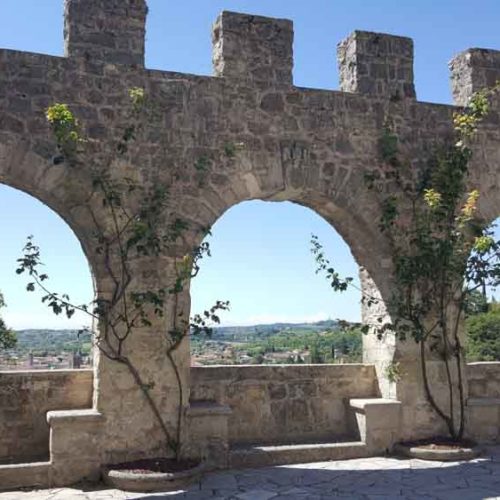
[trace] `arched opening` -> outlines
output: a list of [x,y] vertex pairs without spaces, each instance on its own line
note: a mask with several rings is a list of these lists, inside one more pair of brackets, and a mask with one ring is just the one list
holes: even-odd
[[[361,322],[358,267],[346,243],[328,222],[311,209],[289,202],[247,201],[232,207],[215,223],[207,240],[213,255],[201,263],[201,269],[191,285],[192,309],[195,313],[206,309],[218,300],[230,300],[231,310],[221,314],[221,326],[214,328],[211,338],[193,338],[191,342],[192,365],[221,364],[314,364],[361,362],[361,331],[355,327]],[[311,235],[316,235],[324,248],[324,253],[340,276],[353,278],[352,286],[342,293],[333,291],[324,272],[316,272],[317,264],[311,250]]]
[[71,355],[79,353],[83,358],[79,363],[83,366],[91,364],[91,348],[89,336],[78,335],[78,331],[85,327],[90,327],[89,319],[83,314],[77,312],[70,320],[63,315],[56,315],[42,301],[39,293],[28,293],[26,287],[29,277],[22,275],[16,276],[17,260],[20,256],[28,235],[33,235],[34,241],[40,248],[44,272],[48,274],[47,286],[52,291],[69,294],[74,303],[89,303],[94,295],[91,274],[87,260],[77,239],[72,230],[58,215],[37,199],[16,189],[0,184],[0,198],[3,209],[0,221],[3,233],[6,237],[2,246],[2,258],[0,262],[1,290],[4,296],[6,306],[2,313],[5,323],[17,333],[17,345],[13,350],[16,355],[12,357],[11,352],[1,353],[0,369],[49,369],[73,367]]
[[14,332],[18,343],[9,349],[0,349],[0,458],[0,463],[30,462],[47,460],[49,453],[49,429],[45,413],[51,410],[67,410],[92,407],[92,371],[88,369],[92,364],[92,349],[90,336],[77,334],[82,328],[90,326],[86,316],[75,314],[70,320],[61,314],[57,316],[42,302],[40,293],[27,291],[27,284],[31,281],[26,274],[16,275],[17,261],[21,256],[28,235],[33,235],[34,241],[40,248],[44,271],[50,278],[45,282],[51,291],[68,294],[76,303],[89,303],[93,297],[93,285],[89,265],[77,237],[63,219],[39,200],[19,190],[0,184],[0,227],[3,235],[0,264],[0,289],[7,305],[0,312],[5,325]]
[[[222,328],[216,329],[211,339],[192,339],[191,402],[216,401],[232,408],[228,423],[228,438],[232,454],[251,453],[254,445],[302,445],[315,447],[314,443],[359,442],[360,436],[349,401],[356,398],[373,398],[380,397],[374,365],[361,365],[362,335],[359,326],[361,315],[358,266],[344,240],[325,219],[309,208],[289,202],[246,201],[230,208],[213,226],[210,241],[213,256],[201,263],[199,274],[191,283],[192,309],[195,313],[206,308],[216,300],[230,300],[231,312],[221,315]],[[344,293],[335,293],[323,273],[316,274],[317,263],[311,249],[311,234],[317,236],[323,247],[324,253],[341,277],[353,277],[353,286]],[[211,369],[210,364],[227,365]]]
[[[500,291],[496,283],[498,279],[491,275],[468,286],[473,290],[468,295],[465,310],[465,337],[466,357],[468,362],[495,362],[500,361]],[[493,223],[491,236],[495,242],[500,241],[500,216]],[[492,254],[487,261],[494,266],[498,261],[498,257]]]

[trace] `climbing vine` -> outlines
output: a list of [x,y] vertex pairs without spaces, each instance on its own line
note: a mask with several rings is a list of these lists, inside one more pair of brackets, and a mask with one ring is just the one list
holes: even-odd
[[[390,332],[402,340],[412,339],[420,345],[420,364],[426,399],[436,414],[445,422],[451,437],[457,440],[463,439],[465,423],[464,363],[464,349],[461,341],[460,330],[469,294],[478,289],[494,288],[500,284],[500,241],[495,240],[492,226],[478,217],[477,208],[481,193],[469,184],[469,165],[473,154],[470,145],[480,124],[489,113],[491,97],[500,90],[499,85],[480,91],[473,96],[467,108],[454,114],[453,121],[455,135],[451,144],[442,144],[437,147],[426,167],[417,176],[409,161],[401,152],[398,136],[389,124],[384,127],[379,143],[380,165],[365,175],[367,189],[374,193],[380,204],[379,230],[386,235],[391,247],[394,272],[393,296],[388,302],[391,320],[383,316],[375,316],[373,323],[364,325],[364,332],[372,331],[380,338]],[[313,237],[312,250],[316,257],[319,272],[325,272],[334,290],[342,291],[353,282],[351,278],[341,278],[326,258],[317,239]],[[431,353],[443,361],[448,389],[447,402],[439,401],[428,375],[428,361]],[[371,307],[380,301],[362,291],[362,301]]]
[[[181,257],[177,257],[176,245],[190,226],[171,211],[169,186],[161,183],[152,183],[148,188],[128,177],[113,178],[107,165],[91,169],[91,200],[85,207],[93,221],[94,251],[112,286],[109,292],[98,297],[89,304],[74,304],[68,294],[55,293],[48,285],[49,276],[41,271],[42,261],[40,249],[30,235],[18,261],[17,274],[28,274],[29,280],[26,289],[31,292],[37,290],[43,293],[41,299],[56,315],[63,314],[70,318],[78,311],[90,317],[100,327],[92,332],[93,344],[105,357],[126,367],[141,391],[164,435],[166,445],[179,460],[181,453],[181,441],[184,406],[184,387],[175,353],[189,334],[211,334],[212,325],[220,323],[219,312],[229,309],[229,301],[218,301],[208,310],[189,318],[185,317],[179,300],[189,282],[199,271],[201,258],[211,254],[207,241]],[[154,383],[145,379],[127,352],[127,341],[141,328],[154,326],[154,318],[161,318],[166,314],[167,302],[173,303],[170,331],[165,337],[165,354],[174,373],[178,391],[176,427],[172,429],[167,426],[153,393]],[[72,159],[79,153],[75,144],[85,144],[78,122],[66,104],[55,104],[47,109],[46,116],[64,161]],[[116,156],[124,156],[140,134],[148,109],[148,102],[143,88],[131,88],[129,92],[130,108],[125,125],[120,128],[116,145],[110,145],[111,154],[110,163]],[[174,275],[168,286],[138,290],[135,278],[134,261],[145,256],[159,257],[166,255],[173,256]]]

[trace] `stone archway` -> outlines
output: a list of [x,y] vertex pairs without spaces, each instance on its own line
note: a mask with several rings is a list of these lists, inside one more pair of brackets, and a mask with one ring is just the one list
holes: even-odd
[[[155,104],[159,122],[144,124],[144,142],[123,161],[106,164],[112,174],[121,178],[132,173],[144,187],[159,183],[169,184],[176,216],[188,222],[191,228],[184,250],[196,243],[200,229],[211,225],[227,208],[241,201],[258,198],[293,201],[311,207],[336,227],[371,277],[365,284],[376,287],[386,301],[391,292],[391,264],[385,239],[376,228],[380,210],[375,198],[365,189],[364,172],[379,162],[379,138],[389,115],[407,155],[417,169],[435,143],[451,133],[454,107],[417,102],[413,81],[413,44],[409,38],[356,31],[339,46],[341,92],[297,88],[292,84],[293,30],[291,21],[224,12],[214,26],[214,78],[144,69],[145,0],[66,0],[66,58],[60,58],[0,49],[0,182],[22,189],[44,201],[67,221],[81,242],[94,272],[98,294],[110,288],[93,250],[88,208],[92,164],[105,165],[111,145],[120,132],[120,111],[128,104],[128,89],[140,86]],[[39,471],[43,481],[64,485],[96,473],[102,463],[127,459],[157,452],[161,433],[142,404],[141,394],[121,368],[101,358],[97,364],[94,409],[88,412],[51,414],[51,462]],[[402,405],[400,437],[417,437],[423,432],[438,430],[439,424],[425,417],[420,376],[414,365],[415,350],[391,339],[368,348],[372,354],[366,358],[380,366],[395,356],[410,367],[408,377],[394,385],[381,383],[384,397],[398,398]],[[162,351],[164,335],[171,326],[167,317],[138,332],[126,347],[152,386],[167,421],[174,422],[177,408],[175,383]],[[45,107],[56,102],[67,103],[84,126],[93,145],[82,165],[53,164],[55,145],[44,118]],[[453,71],[457,104],[464,104],[464,98],[500,75],[500,59],[496,51],[468,51],[455,60]],[[497,110],[481,129],[475,146],[487,161],[475,166],[481,188],[496,194],[500,136]],[[165,284],[175,268],[175,254],[156,259],[151,257],[136,263],[137,286]],[[189,357],[187,344],[177,353],[182,381],[189,387]],[[183,306],[188,309],[189,294],[183,294]],[[102,40],[104,31],[115,36]],[[421,426],[420,415],[429,425]]]

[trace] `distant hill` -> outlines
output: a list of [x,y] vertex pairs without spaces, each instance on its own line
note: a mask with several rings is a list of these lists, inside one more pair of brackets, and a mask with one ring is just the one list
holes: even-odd
[[212,338],[216,340],[232,340],[236,341],[241,340],[262,339],[273,335],[281,331],[292,330],[298,332],[317,332],[335,329],[338,327],[338,322],[334,320],[326,320],[312,323],[279,323],[265,324],[246,326],[238,326],[218,327],[214,328]]
[[[32,352],[36,353],[45,352],[49,353],[72,352],[76,350],[86,351],[90,348],[91,342],[90,335],[86,333],[79,335],[77,330],[24,329],[16,331],[18,341],[16,351],[20,353]],[[255,339],[264,339],[282,331],[292,330],[298,332],[317,332],[336,329],[339,322],[332,320],[326,320],[313,323],[279,323],[243,326],[218,327],[214,329],[212,339],[217,340],[247,341]]]
[[41,354],[45,353],[52,354],[57,354],[61,352],[73,352],[79,350],[85,353],[89,351],[91,346],[90,334],[86,333],[79,335],[77,330],[58,330],[36,329],[16,330],[17,341],[16,352],[23,354],[31,351],[35,354]]

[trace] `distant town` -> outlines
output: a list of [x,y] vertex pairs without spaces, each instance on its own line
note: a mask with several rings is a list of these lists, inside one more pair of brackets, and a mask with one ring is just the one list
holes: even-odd
[[[191,361],[193,366],[209,365],[335,363],[361,362],[361,334],[356,325],[330,320],[320,322],[296,324],[279,323],[263,325],[215,328],[210,336],[200,335],[191,337]],[[0,370],[31,370],[70,369],[88,368],[92,366],[92,339],[88,332],[79,332],[75,330],[53,330],[32,329],[16,331],[17,343],[15,348],[0,353]]]

